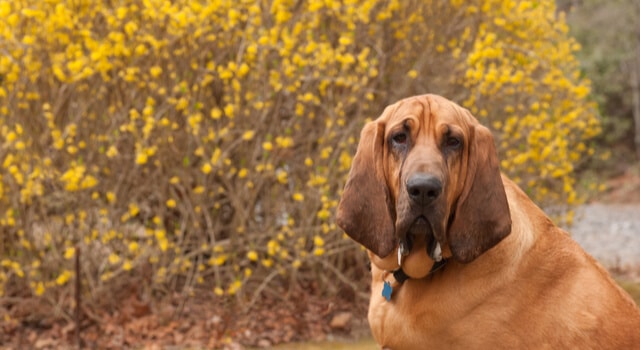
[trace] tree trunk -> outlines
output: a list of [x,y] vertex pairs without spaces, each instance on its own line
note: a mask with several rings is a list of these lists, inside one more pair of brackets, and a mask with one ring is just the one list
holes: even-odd
[[634,140],[637,160],[640,161],[640,20],[640,4],[635,1],[634,11],[636,20],[635,35],[632,51],[631,66],[631,73],[630,75],[632,92],[633,114],[635,129]]
[[632,58],[630,66],[630,82],[632,97],[633,111],[633,115],[635,127],[635,131],[634,136],[636,156],[638,161],[640,161],[640,46],[638,46],[636,50],[637,51],[635,57]]

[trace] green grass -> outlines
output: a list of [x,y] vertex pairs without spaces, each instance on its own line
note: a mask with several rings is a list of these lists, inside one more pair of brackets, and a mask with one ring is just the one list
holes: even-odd
[[618,281],[619,285],[628,293],[630,294],[632,298],[633,298],[638,306],[640,306],[640,282]]
[[296,349],[313,350],[344,349],[355,350],[369,350],[378,349],[378,347],[374,341],[370,338],[352,342],[343,341],[345,342],[328,342],[308,343],[296,343],[280,345],[273,348],[275,349],[280,350],[292,350]]

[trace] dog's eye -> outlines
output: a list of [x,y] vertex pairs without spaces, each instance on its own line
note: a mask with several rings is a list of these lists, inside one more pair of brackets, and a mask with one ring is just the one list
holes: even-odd
[[455,149],[459,148],[462,144],[462,142],[459,138],[451,136],[448,136],[445,142],[445,146],[450,149]]
[[403,132],[399,133],[398,133],[392,136],[392,142],[398,145],[403,145],[407,143],[407,134]]

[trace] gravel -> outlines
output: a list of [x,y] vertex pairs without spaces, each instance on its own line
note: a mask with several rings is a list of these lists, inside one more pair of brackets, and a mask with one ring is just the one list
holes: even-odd
[[573,238],[589,253],[603,264],[606,268],[640,268],[640,203],[628,204],[613,204],[595,203],[585,205],[579,208],[573,226],[569,228]]

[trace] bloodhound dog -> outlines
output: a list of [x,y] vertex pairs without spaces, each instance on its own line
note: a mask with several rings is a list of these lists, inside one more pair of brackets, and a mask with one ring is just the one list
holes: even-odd
[[380,118],[365,125],[337,211],[337,223],[353,239],[366,247],[371,261],[372,283],[368,318],[373,337],[382,348],[396,349],[640,349],[640,312],[630,297],[616,284],[603,267],[584,251],[566,232],[559,228],[510,180],[500,172],[492,134],[473,117],[469,111],[440,96],[424,95],[404,99],[386,108]]

